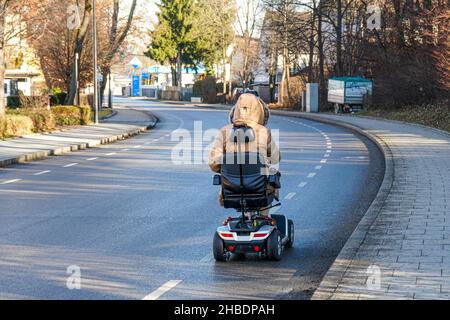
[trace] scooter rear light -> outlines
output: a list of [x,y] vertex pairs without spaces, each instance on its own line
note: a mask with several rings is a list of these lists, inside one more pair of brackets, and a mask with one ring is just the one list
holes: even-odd
[[221,236],[225,238],[233,238],[233,234],[229,233],[221,233]]
[[256,233],[252,236],[255,238],[263,238],[263,237],[267,236],[267,233]]

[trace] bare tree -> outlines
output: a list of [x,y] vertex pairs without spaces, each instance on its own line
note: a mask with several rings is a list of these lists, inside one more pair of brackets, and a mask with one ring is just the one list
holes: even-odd
[[[113,60],[117,54],[131,30],[137,2],[137,0],[132,0],[129,12],[125,18],[120,16],[120,0],[113,0],[112,7],[113,6],[111,18],[108,20],[110,24],[108,41],[102,48],[100,57],[101,63],[101,70],[104,81],[102,81],[100,88],[100,96],[103,102],[104,93],[106,88],[107,78],[111,72],[111,67]],[[120,23],[121,20],[125,20],[122,26]]]
[[84,0],[84,6],[79,8],[82,10],[80,27],[77,31],[75,35],[75,46],[73,54],[73,58],[72,71],[70,77],[70,85],[68,93],[65,103],[73,106],[75,98],[77,94],[77,81],[78,75],[75,73],[80,70],[76,66],[75,56],[78,55],[80,58],[82,55],[86,38],[88,34],[93,12],[93,0]]
[[243,59],[243,67],[238,72],[239,77],[245,88],[248,85],[252,78],[254,69],[256,68],[258,62],[257,55],[257,51],[252,47],[252,43],[257,35],[259,28],[259,24],[258,24],[264,9],[263,3],[259,0],[243,0],[237,15],[236,30],[241,35],[243,40],[239,44],[238,50],[242,51]]

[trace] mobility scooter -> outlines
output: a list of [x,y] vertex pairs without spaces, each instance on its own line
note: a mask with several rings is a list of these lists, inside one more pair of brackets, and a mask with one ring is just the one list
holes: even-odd
[[233,128],[230,139],[235,143],[237,152],[231,155],[225,156],[221,168],[221,174],[214,176],[213,185],[221,185],[224,208],[229,209],[234,209],[242,214],[236,218],[229,217],[215,232],[213,243],[213,254],[216,261],[228,261],[233,254],[257,254],[261,257],[277,261],[281,259],[284,248],[291,248],[294,243],[294,226],[293,221],[280,214],[262,215],[261,212],[281,205],[281,203],[272,206],[275,195],[266,191],[269,184],[276,188],[280,188],[280,173],[271,174],[257,153],[242,152],[240,141],[248,142],[255,137],[250,127]]

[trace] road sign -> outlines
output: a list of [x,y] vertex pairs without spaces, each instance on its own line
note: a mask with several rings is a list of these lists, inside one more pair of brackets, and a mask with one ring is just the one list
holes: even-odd
[[148,80],[150,77],[149,73],[142,73],[142,79],[144,80]]
[[142,63],[137,57],[135,57],[130,61],[130,65],[135,69],[139,69],[138,68],[142,67],[143,64]]
[[141,82],[140,80],[140,76],[133,76],[132,79],[132,97],[139,97],[140,95],[140,86]]

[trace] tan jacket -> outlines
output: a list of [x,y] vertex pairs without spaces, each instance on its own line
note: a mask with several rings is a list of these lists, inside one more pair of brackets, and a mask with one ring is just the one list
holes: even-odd
[[264,162],[270,167],[278,164],[280,160],[280,154],[279,149],[272,136],[271,130],[266,127],[269,117],[269,110],[262,100],[251,94],[242,94],[233,109],[231,110],[230,117],[231,124],[223,127],[214,142],[210,152],[209,161],[209,165],[212,171],[220,173],[223,160],[225,154],[236,152],[236,145],[230,138],[234,125],[245,125],[252,128],[255,135],[255,139],[241,146],[242,150],[252,152],[256,152],[262,157]]

